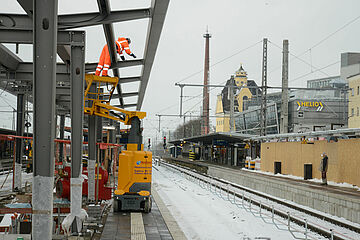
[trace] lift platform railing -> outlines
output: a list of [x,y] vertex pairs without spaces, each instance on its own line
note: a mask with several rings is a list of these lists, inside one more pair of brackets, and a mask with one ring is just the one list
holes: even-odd
[[[108,77],[98,76],[90,74],[86,74],[85,77],[86,83],[86,87],[84,97],[85,102],[92,102],[91,106],[84,106],[84,113],[90,115],[95,115],[122,122],[126,125],[131,125],[131,118],[136,117],[142,119],[146,117],[146,113],[138,111],[129,111],[110,105],[111,98],[116,87],[119,81],[118,77]],[[104,93],[101,89],[104,84],[112,86],[108,93]],[[96,85],[96,92],[90,92],[90,88],[94,82]],[[108,99],[104,99],[105,94],[110,96]]]

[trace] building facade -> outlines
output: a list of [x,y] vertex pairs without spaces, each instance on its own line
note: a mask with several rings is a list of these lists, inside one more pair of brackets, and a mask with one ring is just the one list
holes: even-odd
[[360,73],[360,53],[352,52],[341,53],[341,64],[340,75],[341,79],[346,80],[350,77],[356,75]]
[[[259,94],[259,90],[254,80],[248,80],[247,73],[241,65],[239,69],[235,73],[227,82],[221,93],[217,96],[216,109],[216,132],[228,132],[230,129],[230,89],[232,89],[234,93],[234,113],[245,111],[247,102]],[[233,88],[230,87],[232,84]]]
[[[341,80],[339,76],[317,79],[308,81],[308,88],[326,88],[326,90],[314,90],[310,89],[298,90],[293,90],[289,92],[289,102],[287,103],[289,108],[288,119],[288,132],[293,133],[323,130],[329,130],[347,127],[348,104],[347,85],[345,81]],[[261,103],[259,98],[253,98],[248,102],[244,111],[236,113],[235,122],[236,132],[247,134],[260,135],[260,109]],[[281,92],[269,93],[267,97],[266,120],[266,134],[279,134],[281,108]]]
[[356,75],[348,78],[350,92],[349,93],[349,101],[348,118],[348,122],[349,128],[360,128],[360,116],[359,112],[360,102],[360,73]]

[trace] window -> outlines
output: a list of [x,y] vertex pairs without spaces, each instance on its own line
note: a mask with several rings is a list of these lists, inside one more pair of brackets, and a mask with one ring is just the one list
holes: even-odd
[[351,95],[354,96],[354,89],[352,87],[351,91]]
[[304,112],[300,111],[298,113],[298,118],[304,118]]
[[351,116],[354,116],[354,108],[352,108],[351,111]]
[[359,86],[357,88],[357,95],[359,95],[360,91]]
[[357,116],[359,116],[359,107],[357,107]]

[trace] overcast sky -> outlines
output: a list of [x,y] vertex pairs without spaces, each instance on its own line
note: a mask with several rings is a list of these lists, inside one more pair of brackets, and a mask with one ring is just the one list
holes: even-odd
[[[147,112],[148,116],[144,123],[144,137],[154,137],[157,132],[158,118],[154,114],[178,114],[180,89],[175,86],[176,82],[201,84],[203,80],[204,52],[204,34],[207,27],[212,35],[210,42],[210,66],[210,83],[215,84],[223,84],[238,68],[242,63],[250,78],[261,84],[262,39],[266,37],[270,42],[268,46],[268,85],[280,87],[281,83],[282,42],[284,38],[289,40],[290,55],[289,77],[290,86],[306,86],[306,80],[323,77],[338,75],[340,70],[340,53],[345,52],[360,52],[360,1],[356,0],[227,0],[223,1],[207,0],[171,0],[168,10],[146,93],[142,110]],[[132,37],[131,49],[139,58],[143,56],[148,19],[114,24],[115,35]],[[86,62],[96,62],[105,42],[101,25],[87,28]],[[59,0],[59,14],[98,11],[96,0]],[[189,87],[185,89],[186,101],[183,109],[197,116],[201,107],[202,96],[191,98],[201,93],[202,89]],[[151,4],[149,0],[126,1],[110,0],[112,10],[147,7]],[[23,12],[15,0],[1,0],[0,12],[15,13]],[[174,117],[162,117],[162,131],[174,130],[182,120]],[[21,46],[19,56],[26,61],[30,61],[32,57],[32,46]],[[222,89],[215,89],[210,92],[211,115],[214,115],[216,96]],[[140,66],[121,70],[121,76],[141,74]],[[6,115],[2,114],[0,118],[0,127],[6,126],[11,129],[11,114]],[[4,101],[4,95],[11,105],[16,106],[11,97],[4,93],[0,99],[1,111],[9,104]],[[123,86],[124,92],[137,90],[139,85],[131,83]],[[136,103],[136,98],[125,98],[125,103]],[[344,27],[342,27],[358,17],[358,19]],[[316,70],[329,65],[320,72]],[[303,61],[293,57],[298,55]],[[307,73],[307,77],[299,78]]]

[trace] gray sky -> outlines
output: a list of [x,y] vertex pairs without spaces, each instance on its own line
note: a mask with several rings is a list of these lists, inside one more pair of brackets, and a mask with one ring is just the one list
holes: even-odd
[[[207,25],[212,36],[210,43],[210,65],[218,63],[210,69],[210,82],[214,84],[224,83],[239,67],[241,62],[249,77],[259,84],[261,80],[262,40],[266,36],[270,42],[268,46],[268,85],[281,86],[281,48],[283,39],[289,39],[290,54],[298,55],[305,52],[301,57],[307,64],[290,56],[289,76],[290,86],[305,86],[307,79],[338,75],[340,70],[340,53],[345,52],[360,52],[360,18],[313,48],[317,43],[360,15],[360,1],[356,0],[227,0],[223,1],[207,0],[171,0],[146,93],[142,110],[147,112],[148,116],[144,123],[144,138],[156,136],[158,123],[155,114],[178,114],[180,89],[175,86],[176,82],[201,84],[203,80],[203,71],[185,80],[189,76],[204,69],[204,40],[202,36],[205,32]],[[143,54],[148,20],[139,20],[125,23],[114,24],[115,36],[130,36],[132,40],[131,49],[139,58]],[[86,61],[91,62],[97,61],[102,47],[105,43],[102,26],[86,28],[87,32]],[[96,0],[83,0],[79,1],[59,0],[59,13],[69,13],[97,11]],[[149,6],[150,1],[110,0],[112,10],[116,10]],[[201,96],[187,101],[184,105],[184,110],[198,116],[201,105]],[[0,12],[22,12],[15,0],[2,0]],[[161,124],[164,131],[174,130],[182,120],[172,117],[163,117]],[[28,62],[32,59],[32,46],[21,46],[19,56]],[[221,89],[215,89],[210,92],[211,115],[214,115],[216,96]],[[185,96],[196,96],[202,92],[200,88],[185,88]],[[122,76],[140,73],[139,66],[121,71]],[[138,85],[128,84],[123,86],[124,92],[137,90]],[[0,127],[12,117],[0,116]],[[327,75],[315,70],[333,63],[337,63],[323,70]],[[126,98],[126,103],[136,103],[136,98]],[[8,105],[0,97],[0,106]],[[300,76],[310,73],[315,72],[303,78],[296,79]]]

